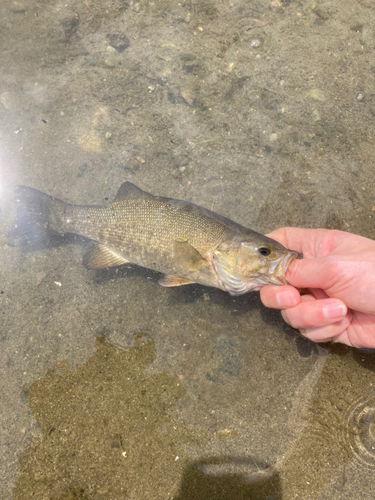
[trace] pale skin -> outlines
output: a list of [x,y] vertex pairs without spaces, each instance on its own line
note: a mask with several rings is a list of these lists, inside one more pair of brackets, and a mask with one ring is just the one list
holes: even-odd
[[268,235],[286,247],[303,253],[303,259],[291,261],[285,277],[291,285],[280,286],[266,285],[260,291],[261,300],[265,306],[280,309],[284,320],[314,342],[337,342],[359,348],[375,348],[375,241],[342,231],[318,229],[281,228]]

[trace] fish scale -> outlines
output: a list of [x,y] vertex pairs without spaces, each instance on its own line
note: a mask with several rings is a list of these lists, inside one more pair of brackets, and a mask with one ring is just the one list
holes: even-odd
[[99,242],[107,246],[118,249],[129,256],[131,248],[137,253],[130,258],[138,260],[140,251],[143,258],[149,251],[153,255],[156,248],[162,252],[168,254],[173,252],[175,239],[186,238],[192,246],[201,253],[205,252],[217,242],[222,241],[231,230],[222,224],[212,220],[205,216],[167,206],[165,202],[151,200],[125,201],[112,203],[108,208],[78,207],[72,207],[72,213],[68,215],[69,222],[64,231],[76,233]]

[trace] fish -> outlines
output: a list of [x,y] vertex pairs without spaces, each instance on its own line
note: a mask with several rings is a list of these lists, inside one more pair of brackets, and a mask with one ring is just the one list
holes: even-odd
[[257,290],[267,284],[281,285],[287,283],[285,273],[291,261],[299,256],[297,252],[287,249],[278,242],[198,205],[175,199],[156,196],[144,191],[130,182],[124,182],[113,201],[103,206],[87,206],[70,204],[29,187],[19,186],[16,193],[17,208],[16,225],[21,223],[35,234],[54,233],[60,235],[72,233],[92,240],[93,246],[83,257],[83,264],[89,269],[99,269],[131,263],[160,272],[164,275],[158,282],[165,287],[183,286],[194,283],[217,288],[234,296]]

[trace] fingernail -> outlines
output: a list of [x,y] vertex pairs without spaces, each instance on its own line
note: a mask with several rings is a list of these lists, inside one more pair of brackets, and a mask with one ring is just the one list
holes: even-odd
[[326,305],[323,309],[323,316],[328,319],[339,319],[346,315],[346,307],[342,304],[336,302]]
[[293,293],[285,291],[286,292],[280,292],[277,296],[277,301],[280,306],[281,307],[285,308],[290,307],[297,305],[297,300]]

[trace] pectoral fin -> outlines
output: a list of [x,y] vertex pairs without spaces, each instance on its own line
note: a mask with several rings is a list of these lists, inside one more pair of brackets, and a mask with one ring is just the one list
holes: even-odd
[[174,252],[176,261],[181,269],[185,269],[190,272],[191,271],[197,271],[200,265],[205,265],[207,262],[197,250],[193,246],[189,244],[188,240],[183,238],[176,238],[174,242]]
[[130,262],[109,249],[103,245],[99,244],[95,244],[89,252],[84,255],[83,260],[83,264],[89,269],[97,269],[116,266],[124,264]]
[[[187,238],[177,237],[174,242],[174,255],[177,267],[179,269],[184,273],[189,274],[196,273],[198,277],[200,267],[207,264],[207,262],[197,250],[193,246],[189,244]],[[159,280],[159,284],[165,287],[172,287],[186,285],[194,283],[196,282],[192,280],[181,276],[168,275],[163,277]]]
[[160,285],[166,287],[172,287],[193,284],[194,282],[188,279],[181,277],[168,275],[170,276],[165,276],[160,279],[159,282]]

